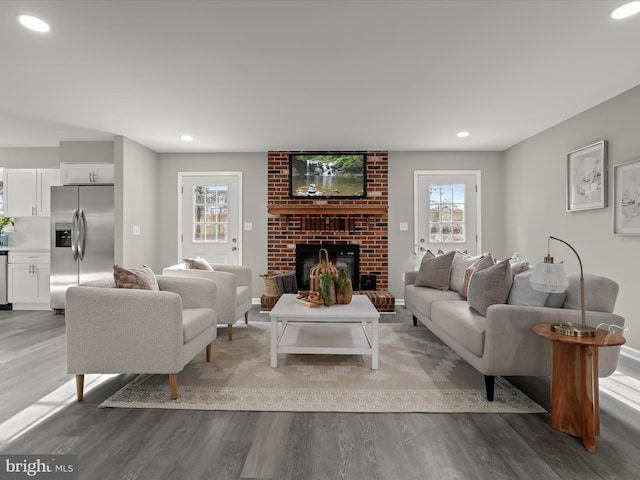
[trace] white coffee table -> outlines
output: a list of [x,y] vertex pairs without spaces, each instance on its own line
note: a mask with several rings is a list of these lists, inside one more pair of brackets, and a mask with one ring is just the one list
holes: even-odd
[[269,313],[271,324],[271,367],[277,368],[278,353],[319,354],[348,354],[371,355],[371,369],[378,369],[378,327],[379,313],[366,295],[353,295],[351,303],[344,305],[333,305],[328,307],[309,308],[296,304],[296,294],[283,294]]

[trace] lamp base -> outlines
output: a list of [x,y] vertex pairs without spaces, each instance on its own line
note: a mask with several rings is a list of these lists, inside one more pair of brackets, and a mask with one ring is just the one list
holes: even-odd
[[551,330],[556,333],[563,335],[579,337],[596,337],[596,329],[592,327],[586,326],[585,327],[579,326],[578,327],[574,326],[569,323],[565,324],[562,323],[558,324],[551,324]]

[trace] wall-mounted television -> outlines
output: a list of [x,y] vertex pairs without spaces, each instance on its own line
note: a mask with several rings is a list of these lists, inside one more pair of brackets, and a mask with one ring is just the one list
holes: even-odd
[[316,152],[314,153],[298,153],[289,155],[290,185],[290,198],[366,198],[366,154],[361,152]]

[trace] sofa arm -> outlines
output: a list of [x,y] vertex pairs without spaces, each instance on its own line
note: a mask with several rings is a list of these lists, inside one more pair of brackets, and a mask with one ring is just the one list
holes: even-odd
[[220,324],[232,324],[237,320],[236,313],[237,279],[235,275],[229,272],[204,270],[186,269],[182,268],[168,267],[163,270],[163,276],[171,278],[192,279],[203,279],[215,282],[216,286],[216,294],[210,298],[215,298],[215,307]]
[[418,272],[413,270],[411,271],[406,271],[404,274],[404,284],[405,286],[415,284],[416,277]]
[[[570,322],[574,324],[581,324],[581,311],[559,308],[536,307],[504,304],[490,306],[487,311],[487,323],[485,333],[485,350],[484,354],[487,358],[489,371],[497,375],[550,375],[550,342],[532,332],[530,327],[539,323],[549,323]],[[610,324],[624,325],[624,318],[612,313],[588,311],[585,316],[588,325],[596,326],[601,323]],[[608,354],[601,355],[600,370],[601,375],[610,370],[613,359]],[[614,362],[618,363],[616,354]]]
[[77,286],[68,288],[66,295],[65,313],[68,373],[76,374],[89,373],[172,373],[182,370],[182,348],[183,344],[182,321],[182,302],[179,295],[173,292]]
[[213,264],[212,267],[216,271],[232,273],[236,276],[237,284],[239,286],[247,286],[251,288],[252,284],[252,272],[250,267],[237,265]]
[[161,291],[172,292],[178,294],[182,301],[183,308],[206,308],[217,309],[216,297],[218,288],[215,282],[209,279],[191,278],[158,275],[156,278]]

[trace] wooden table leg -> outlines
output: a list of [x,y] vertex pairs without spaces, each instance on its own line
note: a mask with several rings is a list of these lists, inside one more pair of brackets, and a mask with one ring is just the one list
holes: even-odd
[[553,341],[552,346],[551,410],[551,426],[555,429],[582,438],[584,446],[591,452],[595,452],[595,436],[599,434],[599,387],[597,374],[598,370],[598,347],[571,344]]

